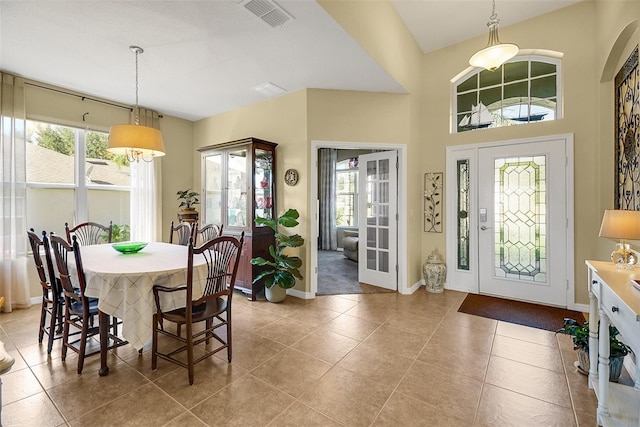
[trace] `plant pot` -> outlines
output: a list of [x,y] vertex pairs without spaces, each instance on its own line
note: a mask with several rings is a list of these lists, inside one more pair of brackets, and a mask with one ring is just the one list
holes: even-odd
[[[614,356],[609,358],[609,380],[614,382],[618,381],[621,374],[623,364],[625,356]],[[578,370],[583,373],[588,375],[590,367],[590,363],[589,352],[581,348],[576,350],[578,358]]]
[[270,302],[277,303],[282,302],[286,297],[286,289],[276,285],[269,288],[265,288],[265,295],[266,299]]
[[185,222],[194,223],[198,221],[199,213],[193,208],[189,208],[191,209],[183,209],[178,212],[177,216],[179,221],[181,222]]

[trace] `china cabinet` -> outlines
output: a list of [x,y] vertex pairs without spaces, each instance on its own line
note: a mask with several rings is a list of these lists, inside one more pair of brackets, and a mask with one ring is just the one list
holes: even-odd
[[269,257],[268,247],[274,243],[274,234],[271,228],[254,224],[256,216],[273,218],[275,214],[275,149],[277,144],[252,137],[201,148],[202,201],[201,208],[201,225],[213,223],[223,225],[224,234],[239,236],[244,230],[245,234],[240,263],[236,279],[236,288],[249,295],[252,301],[264,288],[264,283],[251,283],[261,268],[250,264],[250,259],[258,256]]

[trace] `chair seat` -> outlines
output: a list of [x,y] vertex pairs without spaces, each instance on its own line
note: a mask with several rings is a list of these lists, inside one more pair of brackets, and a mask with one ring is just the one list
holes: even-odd
[[[192,322],[197,323],[211,318],[224,312],[227,307],[227,299],[218,298],[215,300],[210,300],[197,306],[194,305],[192,309]],[[186,323],[186,310],[184,307],[163,313],[163,318],[176,323]],[[204,309],[200,308],[204,306]]]
[[[81,301],[73,301],[70,305],[70,312],[76,315],[83,315],[83,305]],[[88,298],[89,304],[89,315],[93,316],[98,314],[98,298]]]

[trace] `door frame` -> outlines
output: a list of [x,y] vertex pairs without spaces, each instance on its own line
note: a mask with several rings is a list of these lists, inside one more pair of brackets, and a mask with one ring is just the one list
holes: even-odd
[[318,253],[317,244],[319,224],[318,203],[318,149],[323,148],[348,149],[377,150],[386,151],[397,150],[399,163],[398,172],[398,235],[396,241],[398,246],[397,251],[398,261],[397,292],[403,294],[410,294],[413,290],[408,287],[407,279],[408,262],[407,257],[407,190],[407,144],[383,144],[379,143],[326,141],[312,140],[311,145],[310,190],[310,216],[311,220],[310,240],[310,291],[306,298],[315,298],[317,293],[317,259]]
[[[574,135],[570,134],[551,135],[530,138],[509,140],[446,147],[446,182],[450,183],[446,188],[446,256],[449,265],[446,289],[479,294],[478,247],[478,223],[477,212],[479,200],[478,177],[478,151],[483,148],[488,148],[529,143],[537,143],[552,140],[564,139],[566,160],[565,173],[566,185],[565,192],[569,196],[565,198],[567,219],[566,232],[566,264],[567,280],[566,293],[567,309],[579,309],[575,301],[574,203]],[[470,252],[469,256],[470,270],[457,269],[457,220],[456,216],[457,192],[457,177],[456,162],[463,159],[469,159],[470,181],[470,231],[469,242]]]

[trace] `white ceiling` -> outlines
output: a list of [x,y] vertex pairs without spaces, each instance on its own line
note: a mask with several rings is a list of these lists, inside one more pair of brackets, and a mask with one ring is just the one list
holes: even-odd
[[[381,67],[313,0],[276,0],[294,19],[275,29],[244,8],[245,0],[230,0],[104,1],[0,0],[0,70],[98,97],[129,104],[135,104],[135,56],[127,47],[131,45],[139,45],[146,51],[139,56],[139,105],[192,121],[267,99],[251,88],[270,81],[291,93],[306,88],[393,92],[404,92],[403,88]],[[487,0],[392,0],[395,6],[425,53],[487,32],[486,23],[491,12],[491,2]],[[503,27],[568,5],[581,0],[499,0],[496,8]]]

